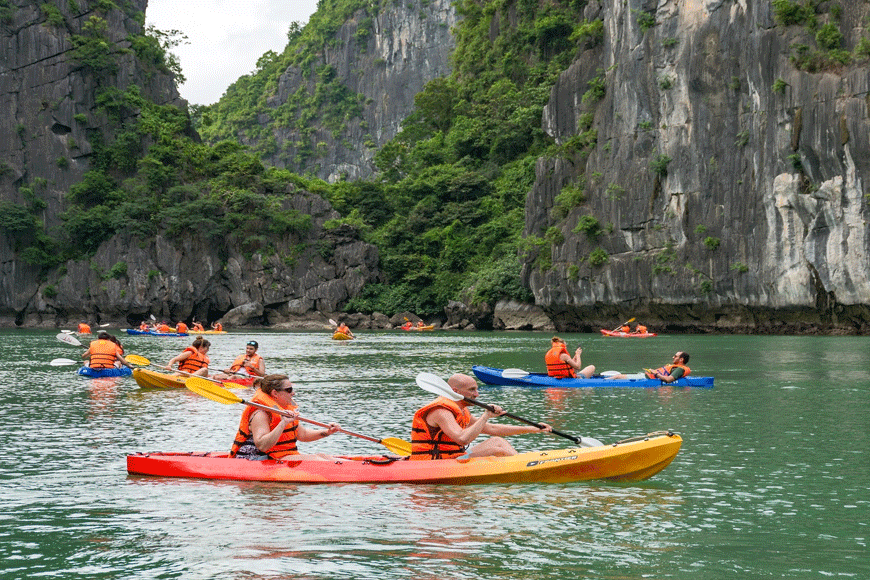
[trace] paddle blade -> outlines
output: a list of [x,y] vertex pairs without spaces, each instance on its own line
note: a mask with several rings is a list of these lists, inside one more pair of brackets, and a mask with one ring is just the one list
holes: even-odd
[[334,320],[330,318],[328,321],[333,326],[338,326],[337,322]]
[[389,450],[397,455],[406,456],[411,456],[411,443],[407,441],[397,438],[391,438],[383,438],[380,443]]
[[601,447],[605,445],[598,440],[594,438],[583,436],[581,439],[580,447]]
[[56,339],[66,344],[74,346],[82,346],[82,343],[80,341],[70,334],[62,333],[56,334]]
[[131,354],[124,357],[130,363],[139,366],[147,366],[151,364],[151,360],[139,355]]
[[512,378],[516,379],[523,378],[527,377],[530,373],[524,370],[516,368],[510,368],[502,370],[502,376],[506,378]]
[[244,403],[243,399],[223,387],[204,378],[195,376],[185,379],[185,386],[195,393],[214,401],[224,404]]
[[79,364],[79,362],[69,359],[61,358],[54,359],[48,364],[51,366],[67,366],[72,365]]
[[464,397],[455,392],[443,379],[431,373],[424,372],[417,375],[416,382],[419,387],[438,396],[443,396],[454,401],[459,401],[464,399]]
[[156,321],[156,318],[153,314],[149,314],[149,316],[152,321]]

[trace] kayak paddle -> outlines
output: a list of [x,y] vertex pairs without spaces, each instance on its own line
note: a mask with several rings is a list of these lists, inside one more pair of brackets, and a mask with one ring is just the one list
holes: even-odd
[[613,332],[615,332],[619,331],[621,327],[631,323],[632,321],[633,323],[636,319],[637,318],[633,317],[631,318],[613,330]]
[[73,346],[83,346],[83,344],[76,338],[70,334],[63,332],[56,335],[56,339],[66,344]]
[[[416,378],[416,382],[422,389],[434,394],[448,398],[454,401],[458,401],[463,400],[469,403],[493,412],[492,406],[461,395],[457,393],[441,378],[431,373],[419,373]],[[603,443],[593,438],[587,437],[576,437],[553,429],[551,432],[555,435],[568,439],[583,447],[594,447],[603,446]],[[526,424],[539,428],[543,428],[542,424],[505,412],[503,415]]]
[[[185,380],[185,386],[190,390],[204,397],[223,404],[229,404],[240,403],[286,416],[291,416],[288,412],[245,400],[224,388],[209,382],[202,377],[194,376]],[[397,438],[390,438],[378,439],[342,429],[338,431],[345,434],[381,444],[396,455],[411,456],[411,443]],[[298,420],[329,429],[328,424],[298,416]]]
[[[49,362],[50,367],[51,366],[87,365],[83,360],[76,361],[71,359],[61,358],[54,359]],[[136,365],[145,366],[150,364],[150,361],[144,357],[132,354],[124,357],[127,362]]]
[[518,379],[527,377],[530,373],[524,370],[516,368],[510,368],[502,370],[502,376],[506,378]]
[[49,362],[49,366],[65,366],[79,364],[83,364],[83,361],[76,361],[71,359],[61,358],[57,358],[59,359],[54,359]]

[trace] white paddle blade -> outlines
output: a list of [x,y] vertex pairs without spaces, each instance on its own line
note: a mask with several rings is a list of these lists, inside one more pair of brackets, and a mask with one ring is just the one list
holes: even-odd
[[338,326],[338,324],[335,320],[330,318],[328,321],[333,326]]
[[581,447],[600,447],[605,445],[598,440],[587,436],[581,436]]
[[81,342],[70,334],[60,333],[56,335],[56,339],[67,344],[74,346],[82,346]]
[[514,368],[510,368],[502,370],[502,377],[507,378],[518,379],[527,377],[530,373],[522,369]]
[[443,396],[454,401],[458,401],[463,400],[463,396],[457,393],[441,378],[431,373],[424,372],[418,374],[416,378],[417,385],[424,390],[439,396]]
[[601,376],[607,378],[621,374],[623,374],[619,372],[621,371],[609,370],[601,373]]
[[58,358],[60,359],[54,359],[49,362],[50,366],[66,366],[79,364],[78,362],[70,359]]
[[72,334],[76,331],[71,330],[67,330],[65,329],[60,331],[62,332],[60,333],[68,334]]

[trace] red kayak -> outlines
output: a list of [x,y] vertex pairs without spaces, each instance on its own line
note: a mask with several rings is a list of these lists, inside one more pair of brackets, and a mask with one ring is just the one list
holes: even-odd
[[646,338],[655,337],[658,335],[655,333],[637,333],[631,332],[627,333],[620,331],[615,331],[611,330],[601,329],[600,331],[603,335],[608,336],[626,338]]

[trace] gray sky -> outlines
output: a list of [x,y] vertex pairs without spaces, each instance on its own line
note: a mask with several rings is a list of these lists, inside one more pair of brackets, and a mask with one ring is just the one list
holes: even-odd
[[257,59],[270,50],[280,53],[287,44],[287,32],[291,23],[295,21],[306,23],[316,10],[318,0],[149,0],[146,12],[146,25],[153,25],[161,31],[180,30],[187,36],[189,42],[172,50],[178,57],[187,82],[179,86],[180,95],[192,104],[209,105],[219,100],[229,85],[242,76],[255,71]]

